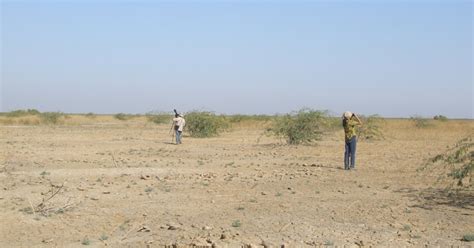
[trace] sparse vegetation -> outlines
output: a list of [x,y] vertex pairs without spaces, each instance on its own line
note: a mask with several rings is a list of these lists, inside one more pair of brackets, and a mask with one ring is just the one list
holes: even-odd
[[430,124],[429,120],[420,116],[416,115],[411,117],[410,118],[410,119],[414,124],[416,128],[426,128],[430,126]]
[[133,116],[122,113],[118,113],[114,115],[114,118],[119,120],[124,121],[131,119],[132,117]]
[[145,188],[145,192],[148,193],[152,192],[153,190],[154,189],[150,187],[146,187],[148,188]]
[[42,113],[35,109],[29,109],[25,110],[17,110],[9,112],[4,114],[8,119],[1,120],[3,124],[11,124],[34,125],[44,124],[53,125],[58,124],[64,119],[68,116],[61,112],[44,112]]
[[383,118],[378,115],[372,115],[367,117],[363,116],[361,118],[363,123],[364,124],[359,127],[359,138],[363,140],[377,140],[384,139],[384,136],[382,130],[382,126],[384,125],[385,121]]
[[81,242],[82,245],[90,245],[91,243],[92,242],[88,239],[90,238],[85,237]]
[[119,227],[119,228],[121,231],[125,231],[131,220],[129,219],[125,220]]
[[106,234],[102,234],[99,238],[99,240],[103,241],[108,240],[108,236]]
[[94,113],[90,112],[85,115],[87,118],[93,119],[97,117],[96,116]]
[[64,185],[57,185],[51,184],[51,188],[46,192],[40,194],[44,196],[41,202],[35,206],[30,202],[30,206],[20,209],[20,211],[29,214],[42,215],[40,216],[48,217],[54,214],[61,214],[72,209],[74,205],[69,198],[64,204],[58,201],[53,201],[53,199],[63,192]]
[[330,240],[326,240],[324,244],[326,246],[334,246],[334,242]]
[[[0,115],[0,119],[13,121],[12,126],[1,126],[5,158],[0,163],[0,169],[5,175],[4,194],[0,199],[3,204],[5,223],[14,233],[23,231],[25,223],[32,226],[25,231],[32,237],[6,235],[5,240],[14,247],[28,245],[32,239],[44,247],[63,243],[85,247],[106,246],[134,244],[146,246],[185,245],[239,244],[260,245],[333,247],[344,246],[374,246],[386,244],[388,239],[395,238],[389,243],[395,246],[423,244],[436,237],[434,244],[459,246],[473,244],[468,213],[473,197],[471,188],[445,188],[457,184],[459,178],[464,177],[463,186],[470,183],[468,169],[452,173],[473,158],[472,148],[462,148],[459,144],[472,143],[474,137],[459,140],[472,132],[472,120],[450,120],[445,123],[429,120],[434,126],[425,130],[415,128],[410,119],[390,119],[382,120],[386,140],[361,144],[361,166],[367,170],[346,173],[342,170],[343,132],[340,116],[328,117],[329,127],[323,126],[323,139],[314,146],[298,146],[282,145],[286,140],[265,136],[258,145],[255,138],[274,122],[242,119],[242,123],[234,122],[232,132],[217,138],[205,139],[190,138],[183,147],[169,144],[167,134],[170,124],[156,125],[148,121],[146,115],[124,123],[115,119],[110,115],[97,115],[96,120],[89,119],[82,114],[63,121],[67,126],[17,126],[20,120],[41,120],[39,115],[13,118]],[[348,218],[359,231],[355,232],[337,231]],[[424,174],[414,172],[422,158],[431,165]],[[58,228],[76,230],[79,226],[80,233],[68,232],[58,241],[55,235]],[[391,232],[374,233],[370,227],[384,220],[389,219],[381,228]],[[48,192],[51,182],[58,183],[65,182],[63,190],[58,191],[59,185]],[[443,181],[436,185],[429,184],[443,174]],[[277,239],[276,233],[297,238]],[[427,226],[444,227],[442,234],[435,228],[421,228]],[[438,218],[424,218],[428,212],[434,214]],[[306,228],[309,222],[319,224],[311,228]],[[95,232],[89,231],[91,223]],[[204,206],[208,211],[199,211]],[[365,195],[372,200],[365,201]]]
[[234,222],[233,220],[232,227],[236,227],[236,228],[241,226],[241,224],[240,220],[235,220]]
[[218,116],[213,113],[209,112],[199,112],[195,111],[187,114],[186,117],[186,123],[185,130],[189,133],[191,137],[203,138],[217,136],[223,131],[227,130],[230,126],[228,121],[222,116]]
[[29,207],[27,207],[19,209],[19,211],[27,214],[32,214],[34,213],[33,208]]
[[44,177],[48,175],[50,175],[50,173],[46,171],[44,171],[39,174],[43,177]]
[[431,164],[440,164],[450,168],[451,172],[447,175],[457,180],[457,186],[471,186],[469,185],[465,185],[464,179],[467,178],[471,179],[474,168],[474,146],[473,137],[469,136],[457,142],[454,147],[442,154],[439,154],[429,160],[428,164],[427,164],[421,169],[426,169]]
[[40,114],[40,117],[43,124],[58,124],[60,120],[64,115],[62,112],[45,112]]
[[411,226],[407,224],[403,225],[403,230],[406,231],[410,231],[411,230]]
[[273,119],[275,117],[268,115],[244,115],[238,114],[236,115],[232,115],[225,117],[232,123],[237,123],[245,121],[269,121]]
[[434,120],[445,121],[449,120],[448,119],[446,116],[442,115],[437,115],[433,117]]
[[469,242],[473,242],[474,240],[474,234],[466,234],[464,235],[463,236],[462,241]]
[[147,114],[146,116],[148,121],[157,124],[163,124],[168,123],[171,121],[172,117],[171,115],[163,114]]
[[302,109],[302,110],[276,118],[272,126],[266,131],[269,133],[281,138],[285,139],[287,144],[294,145],[305,143],[310,143],[321,139],[323,134],[330,128],[331,124],[329,116],[327,111],[320,111],[309,109]]
[[38,115],[41,113],[38,110],[34,109],[28,109],[26,110],[17,110],[6,113],[6,116],[9,117],[19,117],[33,115]]

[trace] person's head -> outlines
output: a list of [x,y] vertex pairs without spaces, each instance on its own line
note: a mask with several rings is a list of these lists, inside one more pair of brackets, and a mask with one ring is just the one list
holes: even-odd
[[353,113],[349,111],[345,111],[347,112],[344,112],[343,117],[345,119],[350,119],[353,115]]
[[177,112],[175,115],[175,118],[178,118],[180,116]]

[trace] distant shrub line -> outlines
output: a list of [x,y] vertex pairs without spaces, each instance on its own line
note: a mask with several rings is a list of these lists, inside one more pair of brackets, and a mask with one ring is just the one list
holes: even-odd
[[33,115],[38,115],[41,113],[38,110],[34,109],[28,109],[26,110],[17,110],[6,113],[6,116],[9,117],[19,117]]
[[[240,114],[232,115],[218,115],[209,111],[193,111],[186,114],[186,124],[185,131],[192,137],[204,138],[217,136],[231,128],[233,124],[249,122],[264,122],[267,127],[265,134],[275,136],[284,139],[287,144],[295,145],[313,143],[321,139],[324,134],[341,129],[341,122],[340,118],[330,116],[328,111],[323,111],[306,108],[283,115],[244,115]],[[62,112],[46,112],[42,113],[35,109],[28,109],[26,110],[17,110],[1,114],[8,117],[38,116],[40,119],[21,119],[15,122],[22,124],[32,125],[37,124],[58,124],[70,117]],[[373,116],[363,117],[365,125],[359,129],[361,139],[376,139],[383,138],[381,127],[384,122],[380,116],[374,115]],[[150,112],[144,115],[147,121],[156,124],[163,124],[170,123],[173,115],[166,113]],[[113,114],[113,118],[122,121],[126,121],[141,115],[136,115],[121,113]],[[96,114],[90,112],[82,116],[92,119],[97,118]]]
[[[59,124],[62,120],[63,119],[68,118],[68,116],[61,112],[41,112],[35,109],[28,109],[24,110],[16,110],[6,113],[2,114],[8,118],[21,118],[19,121],[20,124],[29,125],[48,124]],[[39,121],[38,119],[24,118],[22,117],[27,117],[29,116],[35,116],[39,117]]]

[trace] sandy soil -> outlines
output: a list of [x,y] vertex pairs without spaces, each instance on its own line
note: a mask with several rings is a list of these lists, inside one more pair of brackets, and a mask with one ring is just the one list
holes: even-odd
[[[126,121],[98,120],[71,125],[49,126],[0,125],[0,208],[1,212],[0,247],[193,247],[308,247],[317,246],[354,247],[473,247],[474,243],[460,241],[464,234],[474,234],[474,191],[468,189],[459,191],[446,191],[446,184],[435,183],[440,175],[429,171],[417,171],[428,159],[443,151],[460,139],[474,133],[474,121],[451,121],[424,129],[417,129],[407,120],[390,120],[385,124],[386,140],[359,142],[357,167],[355,171],[342,171],[343,143],[343,131],[324,137],[320,144],[309,146],[287,146],[277,139],[262,135],[263,128],[253,125],[236,126],[232,131],[215,138],[199,139],[184,136],[182,145],[172,145],[167,125],[156,125],[137,119]],[[31,207],[36,208],[44,200],[43,208],[33,212]],[[49,200],[51,191],[57,193]]]

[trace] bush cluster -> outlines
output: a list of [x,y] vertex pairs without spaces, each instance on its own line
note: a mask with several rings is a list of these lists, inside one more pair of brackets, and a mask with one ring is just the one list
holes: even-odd
[[449,120],[448,119],[446,116],[441,115],[437,115],[433,117],[434,120],[445,121]]
[[274,121],[272,125],[267,131],[269,133],[281,138],[285,139],[287,144],[295,145],[305,143],[310,143],[321,139],[323,134],[330,129],[332,123],[327,111],[319,111],[305,108],[292,113],[277,117]]
[[58,124],[62,116],[63,118],[64,116],[65,115],[61,112],[43,112],[45,113],[41,113],[40,116],[42,123],[47,124]]
[[223,131],[227,130],[230,126],[229,121],[223,116],[218,116],[211,112],[206,112],[194,111],[189,113],[185,115],[186,123],[185,129],[189,133],[191,137],[196,137],[200,138],[217,136]]

